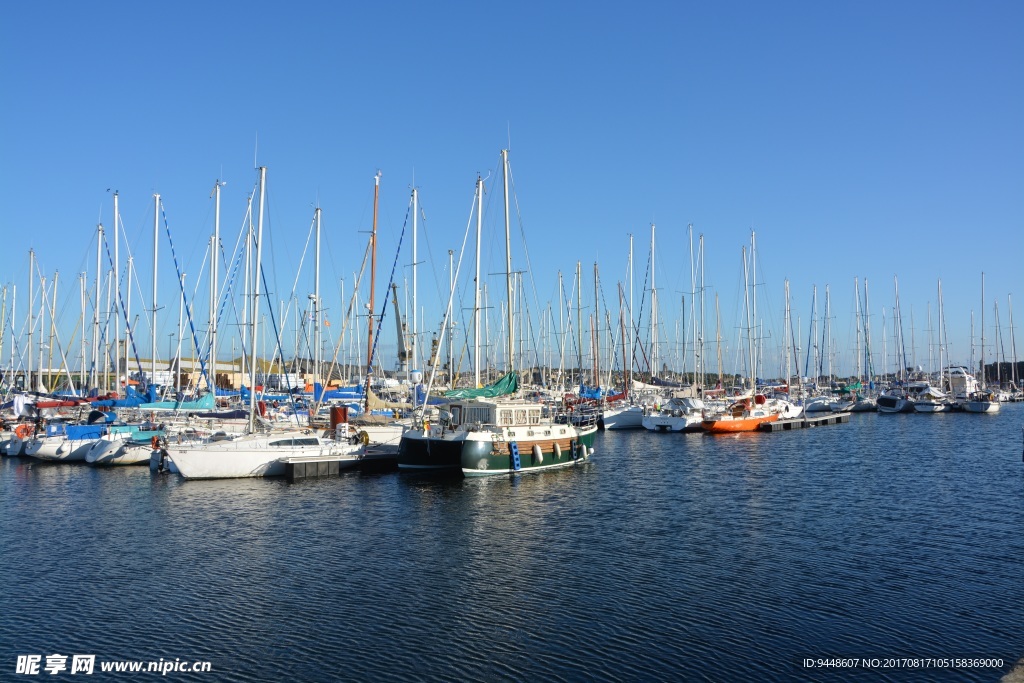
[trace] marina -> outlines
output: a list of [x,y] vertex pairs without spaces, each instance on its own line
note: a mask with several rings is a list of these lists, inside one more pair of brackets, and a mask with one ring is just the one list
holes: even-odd
[[[859,672],[884,681],[997,681],[1024,655],[1018,606],[1024,602],[1018,559],[1024,554],[1023,404],[1011,404],[992,416],[859,414],[826,429],[723,435],[608,430],[594,436],[595,457],[571,469],[483,478],[452,478],[354,468],[327,478],[186,480],[140,467],[103,468],[9,457],[0,462],[0,572],[10,578],[0,598],[0,640],[30,652],[70,651],[140,659],[181,656],[211,661],[217,680],[381,680],[835,680],[835,674],[802,668],[802,658],[956,656],[999,659],[997,667]],[[106,633],[116,624],[121,634],[114,644]],[[204,680],[202,675],[180,674],[179,680]]]

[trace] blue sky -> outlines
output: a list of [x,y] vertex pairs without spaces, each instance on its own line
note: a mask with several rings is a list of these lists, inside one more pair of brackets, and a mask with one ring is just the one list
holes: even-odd
[[[6,249],[0,280],[27,291],[29,248],[35,248],[43,274],[61,273],[58,308],[64,339],[69,339],[80,313],[77,273],[95,270],[95,225],[111,226],[113,188],[149,307],[153,192],[161,193],[184,271],[198,274],[213,223],[210,195],[215,179],[227,180],[222,202],[224,242],[231,249],[255,181],[255,164],[268,167],[269,225],[275,293],[288,296],[316,204],[323,209],[325,252],[321,284],[329,311],[341,309],[330,284],[358,269],[371,221],[374,172],[381,170],[379,273],[389,273],[413,184],[419,187],[426,220],[420,240],[420,297],[428,329],[439,325],[447,281],[447,250],[460,248],[478,173],[488,176],[487,234],[501,240],[499,149],[509,147],[522,231],[540,306],[557,296],[557,271],[570,275],[581,260],[588,306],[594,262],[599,263],[605,301],[617,301],[616,282],[626,277],[627,234],[635,234],[636,288],[642,285],[652,222],[657,225],[656,270],[666,337],[674,339],[681,297],[690,290],[688,224],[705,239],[707,302],[719,293],[724,337],[734,339],[742,306],[741,248],[758,233],[758,310],[766,328],[781,328],[784,280],[789,278],[796,336],[805,348],[813,285],[831,289],[832,329],[846,373],[852,371],[854,277],[870,281],[873,341],[880,354],[882,309],[891,321],[894,276],[898,276],[906,337],[913,309],[917,363],[927,365],[927,310],[937,320],[936,283],[942,278],[946,326],[955,363],[970,360],[970,312],[980,328],[981,272],[986,272],[986,343],[995,335],[993,307],[997,301],[1009,356],[1008,295],[1020,294],[1021,221],[1024,214],[1024,6],[1017,2],[715,3],[290,3],[259,7],[230,3],[20,3],[8,9],[0,30],[3,100],[0,116],[0,221]],[[161,243],[159,349],[177,325],[173,267]],[[487,247],[486,275],[503,269],[500,244]],[[313,286],[309,255],[296,294],[301,300]],[[197,294],[196,315],[205,320],[207,293]],[[513,267],[528,266],[519,238]],[[411,263],[408,238],[399,262]],[[504,280],[490,276],[496,296]]]

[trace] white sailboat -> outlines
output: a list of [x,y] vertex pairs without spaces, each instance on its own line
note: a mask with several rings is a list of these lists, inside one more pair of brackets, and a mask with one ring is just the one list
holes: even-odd
[[960,405],[965,412],[974,413],[995,413],[1000,411],[1000,402],[998,396],[987,388],[985,360],[985,343],[984,310],[985,306],[984,295],[984,273],[982,273],[982,296],[981,319],[981,378],[980,387],[966,396]]
[[[234,438],[227,437],[195,443],[165,444],[163,453],[185,479],[230,478],[278,476],[285,475],[286,461],[296,458],[331,457],[343,468],[356,466],[363,448],[361,444],[350,444],[347,439],[331,439],[308,430],[293,430],[281,433],[257,432],[255,392],[250,392],[250,418],[248,434]],[[255,282],[260,282],[262,252],[266,167],[259,167],[259,215],[256,239]],[[251,325],[251,349],[256,349],[259,317],[259,284],[253,290]],[[256,386],[256,362],[250,364],[250,386]],[[342,435],[347,436],[347,425],[341,425],[337,428]]]

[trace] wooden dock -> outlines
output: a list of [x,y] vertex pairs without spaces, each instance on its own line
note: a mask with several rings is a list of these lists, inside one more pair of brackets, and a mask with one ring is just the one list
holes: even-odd
[[335,456],[290,457],[284,460],[286,478],[292,482],[309,478],[336,477],[348,470],[357,468],[363,471],[388,471],[397,468],[397,451],[384,449],[379,450],[369,449],[358,458]]
[[849,422],[850,418],[850,412],[840,412],[827,414],[822,416],[804,417],[793,419],[781,420],[760,424],[760,430],[767,432],[775,432],[816,427],[821,426],[845,423]]

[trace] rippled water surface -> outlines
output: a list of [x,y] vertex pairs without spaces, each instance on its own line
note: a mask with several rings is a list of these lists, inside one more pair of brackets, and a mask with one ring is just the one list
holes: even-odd
[[[848,424],[785,433],[733,435],[612,433],[598,435],[594,460],[579,468],[523,476],[457,481],[352,472],[338,478],[290,484],[283,480],[186,481],[140,468],[100,469],[5,458],[0,464],[0,681],[15,677],[16,654],[89,653],[101,660],[210,660],[213,674],[167,674],[173,680],[523,680],[858,680],[871,681],[998,680],[1024,653],[1024,405],[1012,404],[997,415],[854,415]],[[1002,669],[823,671],[801,668],[801,659],[827,657],[983,657],[1004,659]]]

